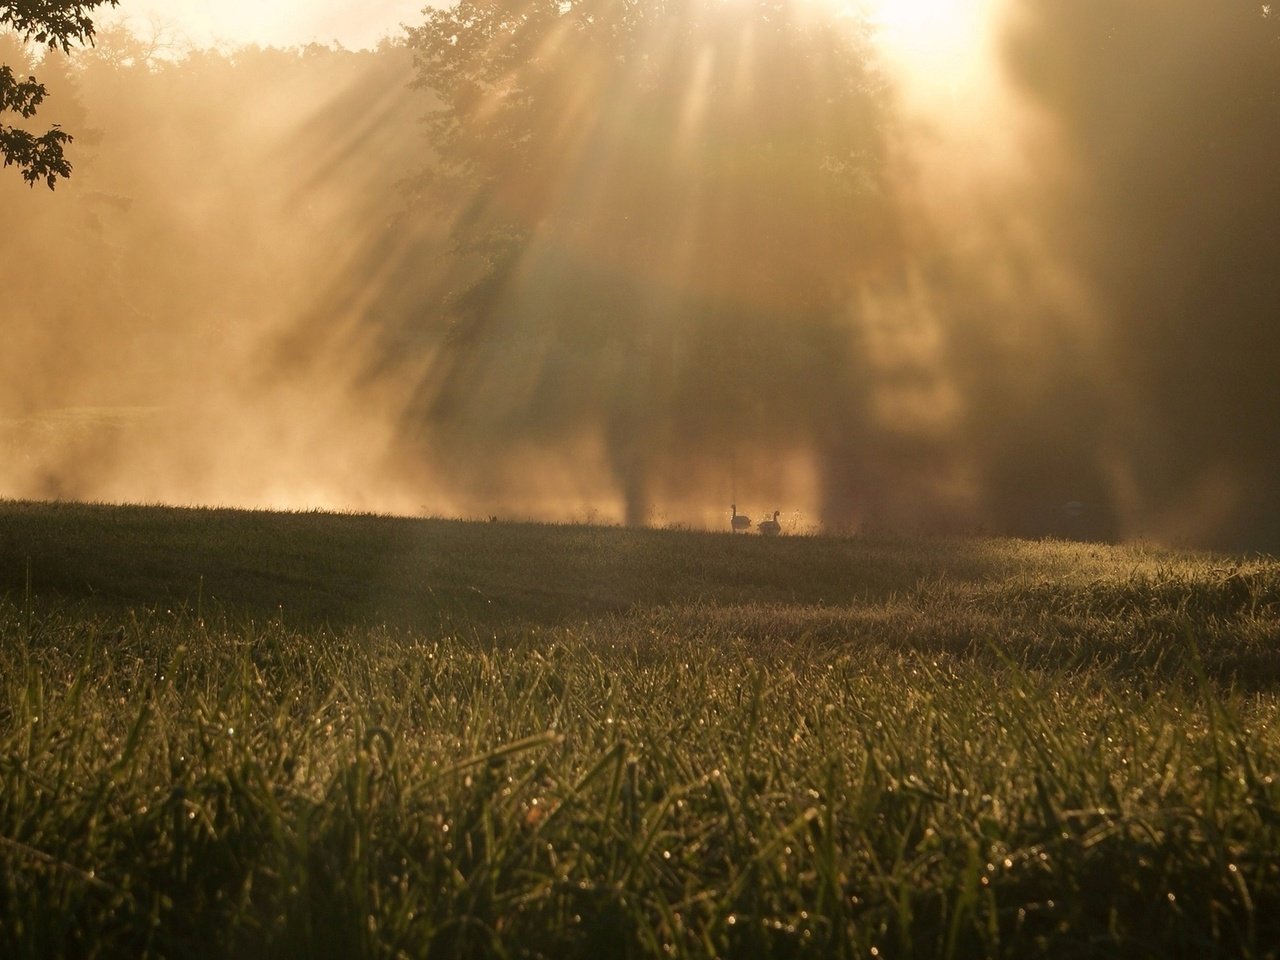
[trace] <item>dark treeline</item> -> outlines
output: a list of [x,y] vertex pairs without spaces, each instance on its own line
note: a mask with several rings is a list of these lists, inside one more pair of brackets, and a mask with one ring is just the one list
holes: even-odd
[[1016,24],[1008,45],[1015,79],[1058,125],[1072,180],[1047,199],[1044,215],[1054,254],[1078,273],[1097,303],[1111,382],[1104,424],[1092,424],[1087,443],[1107,446],[1122,467],[1110,485],[1116,508],[1136,531],[1236,547],[1280,548],[1280,233],[1280,8],[1251,2],[1037,0]]
[[[0,244],[8,349],[0,357],[0,417],[11,444],[0,493],[371,508],[719,525],[731,499],[755,514],[778,508],[835,529],[956,530],[1111,538],[1142,536],[1229,548],[1279,547],[1280,419],[1274,364],[1279,357],[1280,21],[1254,3],[1009,1],[990,77],[1006,110],[973,103],[931,117],[909,104],[865,24],[822,7],[781,3],[501,2],[433,11],[407,41],[375,52],[247,50],[158,60],[136,39],[107,34],[94,51],[40,65],[52,93],[44,117],[78,133],[75,177],[52,196],[0,180],[7,223]],[[27,55],[10,43],[0,61]]]

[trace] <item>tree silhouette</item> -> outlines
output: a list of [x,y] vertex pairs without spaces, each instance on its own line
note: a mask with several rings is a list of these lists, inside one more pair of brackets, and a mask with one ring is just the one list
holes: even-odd
[[[73,44],[91,44],[95,29],[89,12],[103,5],[115,6],[119,0],[10,0],[0,4],[0,26],[12,29],[23,42],[32,42],[68,52]],[[55,125],[40,135],[0,122],[0,155],[5,166],[15,165],[31,186],[43,179],[52,190],[58,177],[67,178],[71,172],[71,163],[66,159],[63,148],[73,137]],[[0,64],[0,114],[13,111],[25,120],[33,117],[46,97],[47,89],[32,76],[19,77],[9,65]]]
[[1055,0],[1037,4],[1013,34],[1009,55],[1015,79],[1051,113],[1074,168],[1072,187],[1061,192],[1054,209],[1060,255],[1084,276],[1112,319],[1109,340],[1116,368],[1125,371],[1126,410],[1120,422],[1128,481],[1140,502],[1143,528],[1171,537],[1233,548],[1274,548],[1280,541],[1280,517],[1275,508],[1280,487],[1280,382],[1274,367],[1280,348],[1276,306],[1280,301],[1280,75],[1280,9],[1248,0],[1204,4],[1195,0]]
[[[885,180],[887,84],[874,61],[866,21],[783,0],[631,2],[616,0],[461,0],[409,31],[421,85],[438,99],[429,117],[437,191],[451,200],[457,258],[468,265],[444,306],[454,324],[427,388],[426,417],[456,451],[487,442],[462,460],[493,465],[524,444],[550,449],[577,435],[598,437],[630,522],[644,522],[649,503],[677,498],[703,465],[710,474],[745,473],[749,461],[858,432],[857,359],[838,331],[860,282],[894,256],[893,199]],[[737,449],[744,434],[756,438],[755,449]]]

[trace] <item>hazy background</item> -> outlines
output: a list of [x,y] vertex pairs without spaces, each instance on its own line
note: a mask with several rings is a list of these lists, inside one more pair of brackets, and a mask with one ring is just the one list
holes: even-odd
[[419,22],[424,4],[421,0],[300,0],[127,0],[118,7],[102,10],[99,24],[125,27],[138,36],[157,37],[176,48],[186,47],[231,49],[248,44],[283,47],[338,43],[351,50],[375,47],[381,40],[403,36],[403,24]]
[[34,70],[51,91],[35,125],[59,122],[75,134],[73,178],[52,193],[0,175],[0,495],[343,509],[726,527],[730,501],[756,518],[780,509],[785,529],[943,531],[1154,539],[1200,545],[1278,550],[1280,291],[1280,18],[1255,2],[1179,0],[972,0],[939,32],[881,12],[870,29],[840,6],[676,2],[638,12],[596,0],[571,7],[526,5],[488,40],[442,46],[460,27],[392,4],[358,18],[316,5],[300,36],[262,19],[260,42],[298,43],[332,30],[352,47],[393,35],[374,49],[235,46],[234,18],[211,32],[140,16],[101,31],[96,49],[42,59],[0,37],[0,62]]

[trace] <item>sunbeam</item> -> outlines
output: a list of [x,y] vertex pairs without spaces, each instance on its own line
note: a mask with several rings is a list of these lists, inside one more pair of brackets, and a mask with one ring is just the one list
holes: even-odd
[[948,96],[957,100],[963,98],[976,83],[981,82],[981,73],[997,68],[998,59],[994,47],[998,8],[1003,6],[1001,0],[855,0],[875,27],[877,45],[893,65],[911,94],[930,99]]
[[[362,8],[339,2],[254,7],[173,2],[174,18],[260,44],[287,34],[292,46],[193,49],[104,27],[95,46],[66,59],[0,36],[0,61],[50,84],[39,118],[73,133],[74,176],[52,195],[0,176],[0,270],[6,340],[0,355],[0,495],[330,508],[725,528],[732,503],[756,520],[780,511],[790,529],[974,531],[1101,538],[1153,536],[1214,545],[1278,543],[1273,371],[1277,196],[1276,18],[1249,0],[1212,10],[1194,0],[1083,0],[1038,4],[995,0],[471,0],[427,9],[401,39],[361,53],[305,42],[322,29],[355,29]],[[400,3],[375,5],[366,27],[392,31]]]

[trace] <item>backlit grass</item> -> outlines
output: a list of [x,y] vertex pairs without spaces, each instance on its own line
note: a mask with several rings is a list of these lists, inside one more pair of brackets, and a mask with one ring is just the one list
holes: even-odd
[[[337,517],[0,505],[0,557],[7,590],[0,602],[0,956],[694,956],[1275,956],[1280,937],[1280,740],[1275,727],[1280,566],[1276,562],[1049,543],[784,538]],[[420,563],[366,582],[363,569]]]

